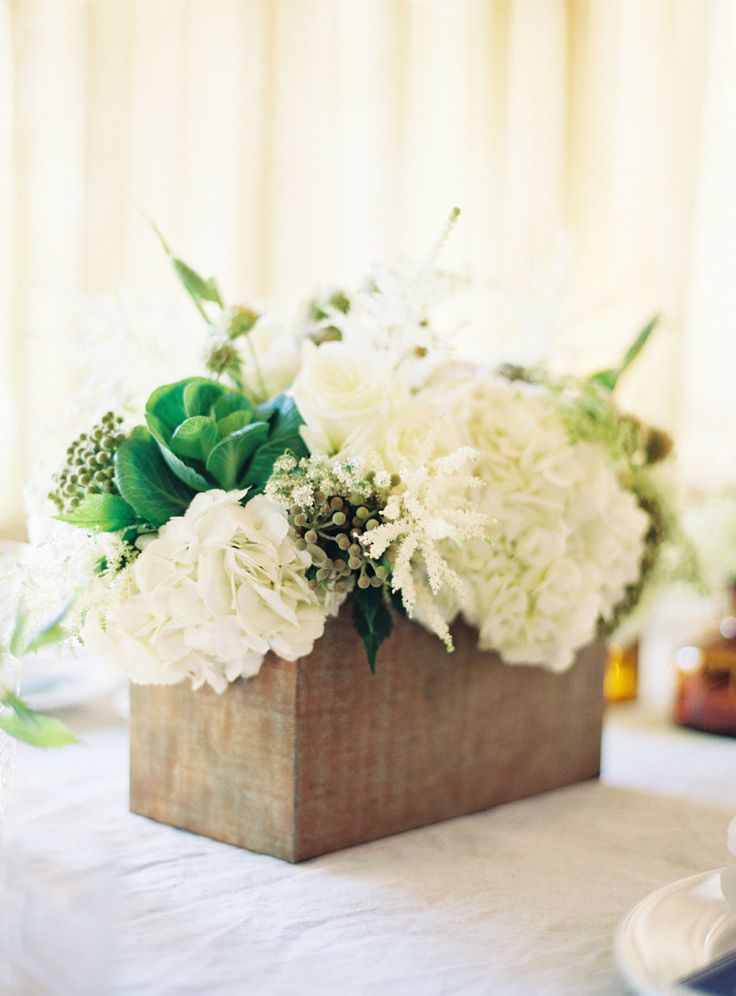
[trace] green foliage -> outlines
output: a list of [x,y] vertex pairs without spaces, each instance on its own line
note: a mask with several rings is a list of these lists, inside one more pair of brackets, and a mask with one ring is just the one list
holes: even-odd
[[212,303],[222,309],[223,301],[217,284],[214,278],[204,278],[185,262],[173,254],[169,246],[156,226],[153,226],[155,232],[158,237],[165,252],[169,258],[173,268],[180,282],[204,318],[209,321],[208,317],[203,304]]
[[[44,647],[56,644],[62,641],[66,635],[63,625],[64,620],[74,602],[75,598],[71,596],[61,607],[25,644],[22,650],[22,654],[36,653]],[[11,652],[13,652],[13,643],[11,639]]]
[[195,377],[157,388],[150,396],[146,409],[147,427],[137,426],[116,448],[114,460],[114,482],[117,493],[86,495],[63,519],[80,527],[110,531],[130,530],[132,540],[141,528],[159,528],[174,516],[184,513],[197,491],[251,487],[250,496],[263,491],[277,459],[289,450],[300,458],[308,453],[299,432],[302,421],[293,399],[281,395],[255,409],[247,397],[207,378]]
[[224,437],[230,434],[246,427],[253,421],[253,413],[248,411],[235,411],[216,422],[216,427],[219,434]]
[[373,587],[362,588],[356,587],[353,596],[353,622],[356,630],[363,640],[371,672],[375,673],[377,651],[381,645],[391,634],[393,626],[390,610],[386,603],[383,588]]
[[243,485],[252,486],[254,494],[261,493],[265,488],[276,461],[288,451],[298,460],[309,455],[299,430],[303,420],[293,399],[281,394],[264,405],[259,406],[256,410],[256,417],[261,417],[270,422],[268,438],[255,452],[243,479]]
[[[237,486],[241,471],[255,451],[264,444],[269,434],[269,425],[264,422],[255,422],[230,433],[213,448],[208,457],[206,466],[209,473],[226,489],[231,489]],[[251,470],[242,481],[246,483]]]
[[155,527],[160,527],[172,517],[183,513],[191,502],[194,492],[189,486],[173,473],[163,458],[160,447],[145,427],[137,427],[118,449],[115,456],[115,479],[121,495],[144,521]]
[[637,335],[627,350],[621,362],[618,367],[603,370],[591,375],[590,380],[611,393],[614,391],[623,373],[633,364],[645,347],[649,339],[659,322],[659,315],[652,318]]
[[217,444],[220,438],[218,428],[212,416],[199,415],[185,419],[175,430],[171,437],[170,448],[177,456],[183,459],[194,459],[205,463],[210,452]]
[[140,522],[140,517],[132,507],[119,495],[103,493],[101,494],[89,494],[79,500],[79,504],[66,515],[57,516],[60,520],[79,527],[92,530],[107,531],[117,531]]
[[76,743],[77,739],[59,719],[34,712],[19,698],[11,693],[7,693],[2,701],[4,705],[12,710],[12,715],[0,715],[0,729],[10,736],[35,747],[48,748],[70,745]]
[[[0,729],[10,736],[36,747],[54,747],[68,745],[77,742],[74,736],[60,720],[34,712],[18,695],[7,691],[0,701],[13,715],[0,714]],[[74,599],[63,605],[61,610],[28,640],[23,640],[27,620],[21,608],[17,612],[12,634],[7,647],[0,645],[0,667],[7,655],[19,657],[60,641],[64,637],[63,620]]]
[[561,391],[561,414],[569,436],[573,442],[592,442],[601,444],[608,450],[614,460],[631,460],[638,452],[643,451],[645,444],[645,429],[635,419],[622,415],[618,409],[609,390],[601,386],[597,381],[591,379],[570,389],[563,387]]

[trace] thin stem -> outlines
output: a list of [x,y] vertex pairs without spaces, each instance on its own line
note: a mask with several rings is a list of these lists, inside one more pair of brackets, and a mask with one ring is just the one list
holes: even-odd
[[268,392],[264,378],[257,358],[255,349],[251,339],[250,332],[246,336],[256,374],[265,400],[268,400]]

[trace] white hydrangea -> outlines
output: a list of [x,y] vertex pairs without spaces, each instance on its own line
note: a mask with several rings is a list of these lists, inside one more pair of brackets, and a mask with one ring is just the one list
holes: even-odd
[[558,672],[570,666],[578,649],[594,638],[598,617],[606,617],[624,593],[625,586],[638,580],[647,520],[632,494],[621,486],[606,451],[595,445],[570,443],[555,400],[542,391],[490,376],[459,382],[454,401],[456,423],[466,426],[467,442],[480,453],[476,470],[484,485],[479,496],[479,507],[489,518],[491,544],[464,544],[451,557],[452,566],[465,581],[467,594],[450,605],[447,612],[460,611],[467,621],[478,628],[481,648],[498,651],[508,663],[542,664]]
[[126,585],[101,620],[93,615],[83,633],[86,643],[118,665],[135,683],[172,684],[189,677],[195,689],[207,683],[219,692],[238,677],[255,676],[269,650],[289,661],[308,654],[323,632],[328,608],[306,580],[309,555],[296,549],[290,535],[285,511],[265,496],[256,496],[245,506],[239,504],[244,492],[212,490],[196,496],[183,516],[171,519],[125,572]]

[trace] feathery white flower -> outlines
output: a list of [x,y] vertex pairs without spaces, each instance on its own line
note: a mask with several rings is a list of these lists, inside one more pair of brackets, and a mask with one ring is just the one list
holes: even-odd
[[402,465],[402,490],[390,496],[382,515],[382,523],[362,536],[362,543],[371,559],[378,560],[390,550],[389,558],[392,564],[391,586],[394,591],[400,591],[407,614],[411,617],[418,603],[422,605],[424,618],[450,648],[451,644],[448,627],[440,615],[430,610],[426,588],[435,596],[447,585],[460,596],[465,592],[464,581],[446,560],[445,549],[447,543],[460,543],[482,536],[487,521],[485,515],[472,509],[467,496],[469,490],[480,486],[479,480],[465,468],[478,457],[473,449],[466,447],[416,466]]

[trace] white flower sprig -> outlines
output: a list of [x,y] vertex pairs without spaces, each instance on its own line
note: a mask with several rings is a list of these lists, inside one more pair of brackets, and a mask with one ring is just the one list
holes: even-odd
[[[468,491],[480,486],[480,481],[465,469],[477,459],[477,453],[471,447],[463,447],[446,456],[439,457],[415,467],[404,465],[402,477],[403,490],[390,496],[382,515],[383,522],[371,531],[364,534],[362,544],[372,559],[378,560],[387,553],[392,564],[391,585],[393,592],[400,592],[407,615],[412,616],[418,603],[425,609],[434,602],[427,598],[427,585],[435,597],[447,585],[460,596],[466,591],[463,579],[448,565],[440,545],[445,542],[460,543],[482,537],[487,524],[487,517],[470,506]],[[452,644],[449,628],[438,609],[429,612],[431,627],[451,650]]]

